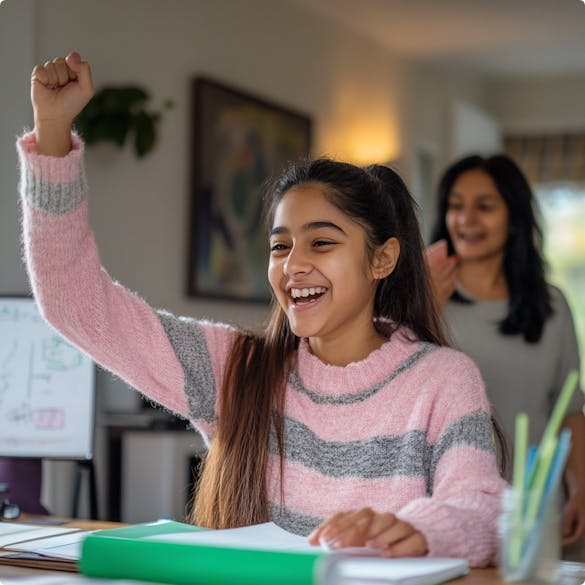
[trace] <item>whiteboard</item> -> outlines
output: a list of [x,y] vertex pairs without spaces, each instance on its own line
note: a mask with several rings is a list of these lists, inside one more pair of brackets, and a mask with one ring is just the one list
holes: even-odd
[[0,297],[0,456],[19,457],[41,457],[70,459],[92,459],[94,426],[95,365],[91,359],[68,342],[43,320],[33,299],[29,297]]

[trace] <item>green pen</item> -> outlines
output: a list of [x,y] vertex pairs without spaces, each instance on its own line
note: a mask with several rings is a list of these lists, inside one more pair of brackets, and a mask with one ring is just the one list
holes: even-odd
[[522,526],[525,492],[526,457],[528,442],[528,432],[529,420],[526,413],[520,413],[516,416],[515,427],[515,434],[514,457],[513,478],[514,502],[512,536],[510,555],[510,564],[512,568],[516,568],[519,564],[524,540]]
[[542,460],[544,448],[549,446],[552,439],[557,436],[563,418],[565,414],[578,381],[579,375],[576,370],[571,370],[568,374],[560,394],[557,400],[552,413],[541,440],[535,462],[528,483],[528,490],[534,489],[535,485],[536,476]]

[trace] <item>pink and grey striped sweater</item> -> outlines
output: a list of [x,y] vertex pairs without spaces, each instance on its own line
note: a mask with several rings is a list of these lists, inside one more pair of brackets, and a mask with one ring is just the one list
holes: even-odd
[[[492,563],[496,546],[496,521],[503,482],[497,470],[489,406],[480,374],[470,359],[455,350],[409,340],[405,331],[397,331],[389,341],[362,361],[342,367],[325,364],[311,354],[307,342],[302,339],[287,386],[285,421],[284,501],[280,497],[280,478],[276,451],[270,462],[267,480],[272,520],[289,530],[304,535],[336,511],[371,507],[377,511],[389,511],[415,526],[427,538],[430,555],[466,557],[473,567]],[[33,290],[45,318],[62,334],[150,399],[189,419],[208,441],[212,439],[220,411],[217,392],[235,331],[232,327],[157,311],[109,277],[101,265],[88,219],[82,142],[73,136],[73,149],[64,159],[36,155],[33,133],[19,139],[25,253]]]

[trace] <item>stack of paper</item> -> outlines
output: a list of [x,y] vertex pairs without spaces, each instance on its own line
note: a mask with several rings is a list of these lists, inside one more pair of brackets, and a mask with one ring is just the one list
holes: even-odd
[[81,554],[81,542],[88,532],[73,528],[14,523],[0,523],[0,547],[5,551],[0,556],[0,564],[24,566],[71,571],[77,571],[76,562]]
[[337,585],[339,576],[343,585],[376,584],[433,585],[467,573],[469,569],[467,561],[460,559],[436,559],[430,558],[392,559],[373,558],[371,550],[352,550],[351,554],[344,552],[328,552],[308,544],[305,537],[292,534],[271,523],[228,530],[207,530],[171,521],[162,521],[156,523],[96,532],[88,535],[84,542],[80,562],[80,571],[88,576],[156,581],[173,584],[208,585],[275,585]]
[[59,527],[42,527],[24,524],[0,524],[0,546],[15,553],[0,555],[0,563],[75,571],[77,567],[88,577],[196,585],[275,585],[356,585],[369,584],[434,585],[467,573],[470,568],[464,559],[438,559],[426,558],[392,559],[373,558],[371,549],[347,549],[332,553],[310,545],[305,537],[292,534],[271,523],[228,530],[209,530],[167,520],[151,523],[91,532]]

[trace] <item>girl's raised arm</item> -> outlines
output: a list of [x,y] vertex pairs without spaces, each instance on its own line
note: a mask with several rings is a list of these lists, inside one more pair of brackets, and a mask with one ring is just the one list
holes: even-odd
[[81,112],[94,95],[94,90],[89,63],[82,61],[78,53],[72,52],[65,58],[60,57],[34,68],[31,78],[31,100],[33,105],[37,150],[38,154],[63,157],[71,150],[71,130],[74,118]]
[[31,80],[31,94],[36,130],[22,135],[17,143],[20,163],[20,190],[22,203],[24,251],[32,290],[44,318],[68,340],[87,353],[99,364],[117,375],[152,400],[189,419],[203,431],[211,436],[216,417],[216,381],[220,376],[232,335],[232,330],[192,319],[181,319],[163,311],[154,310],[141,298],[113,280],[101,264],[93,232],[88,224],[88,190],[84,166],[84,146],[82,140],[71,131],[74,120],[94,94],[89,65],[75,52],[64,58],[58,58],[34,69]]

